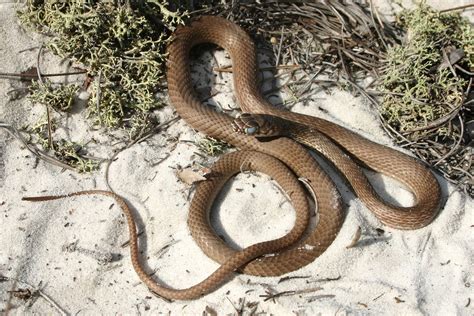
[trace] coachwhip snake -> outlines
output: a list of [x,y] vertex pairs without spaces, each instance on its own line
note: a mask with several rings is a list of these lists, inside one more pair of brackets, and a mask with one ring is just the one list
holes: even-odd
[[[130,231],[132,263],[141,280],[155,293],[165,298],[183,300],[196,298],[208,293],[224,282],[233,271],[239,270],[248,274],[271,276],[280,275],[297,269],[309,263],[326,250],[335,238],[343,222],[343,215],[340,196],[334,184],[303,146],[291,139],[283,136],[289,136],[306,145],[317,149],[345,175],[357,196],[376,216],[384,224],[397,229],[417,229],[430,223],[436,214],[440,203],[440,187],[433,174],[420,162],[400,152],[370,141],[340,126],[319,118],[276,109],[263,99],[259,91],[254,43],[242,29],[233,23],[220,17],[206,16],[196,20],[189,26],[178,28],[168,48],[167,75],[170,99],[180,116],[195,129],[211,137],[227,142],[242,150],[227,155],[213,166],[211,174],[220,175],[199,184],[192,202],[188,222],[191,233],[206,254],[222,264],[213,274],[200,283],[187,289],[177,290],[159,285],[144,271],[139,262],[136,230],[132,214],[123,199],[111,192],[94,190],[73,193],[67,196],[98,193],[114,197],[127,216]],[[295,224],[290,233],[278,239],[253,245],[239,251],[230,248],[214,234],[208,223],[208,212],[217,193],[229,177],[243,169],[259,170],[272,176],[287,192],[297,213]],[[189,56],[191,48],[201,43],[215,43],[229,52],[233,65],[234,86],[238,103],[243,111],[262,115],[245,115],[235,121],[232,117],[215,111],[201,103],[194,90],[190,74]],[[397,180],[407,186],[415,196],[415,205],[410,207],[398,207],[386,204],[375,192],[358,166],[351,158],[360,164]],[[267,126],[266,115],[275,117],[276,124],[290,124],[294,132],[266,141],[260,141],[257,137],[235,132],[235,125],[241,131],[254,131],[255,124],[262,130]],[[305,232],[308,221],[308,205],[300,184],[294,176],[306,179],[317,199],[318,223],[312,232]],[[35,201],[60,198],[65,196],[50,196],[24,199]],[[271,256],[261,256],[270,253],[276,253]]]

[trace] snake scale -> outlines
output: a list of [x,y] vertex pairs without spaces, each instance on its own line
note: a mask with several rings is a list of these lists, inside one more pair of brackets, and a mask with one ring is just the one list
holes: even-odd
[[[210,292],[219,286],[236,270],[249,274],[267,276],[277,276],[295,270],[311,262],[328,248],[335,238],[343,222],[342,202],[337,188],[303,145],[309,146],[317,150],[331,162],[347,179],[357,196],[377,217],[385,225],[402,230],[422,228],[433,220],[439,207],[441,195],[439,183],[429,169],[420,162],[400,152],[368,140],[341,126],[319,118],[277,109],[261,96],[257,79],[257,64],[254,44],[250,37],[237,25],[223,18],[212,16],[204,16],[195,20],[188,26],[178,27],[168,47],[167,76],[170,100],[180,116],[192,127],[202,133],[233,145],[241,150],[223,156],[212,168],[210,179],[199,184],[191,204],[188,220],[189,229],[196,241],[207,255],[221,263],[220,267],[202,282],[187,289],[173,289],[159,284],[148,275],[139,262],[137,234],[133,215],[124,200],[113,192],[94,190],[77,192],[67,195],[101,194],[114,197],[127,217],[130,236],[130,248],[133,267],[142,281],[156,294],[169,299],[187,300],[197,298]],[[292,230],[281,238],[256,244],[240,250],[230,248],[216,236],[209,224],[209,211],[216,196],[229,177],[243,170],[257,170],[268,174],[277,181],[289,197],[296,211],[296,219]],[[201,103],[194,90],[190,73],[190,50],[200,43],[213,43],[225,49],[230,55],[233,66],[234,86],[238,103],[243,111],[248,113],[235,120],[226,114],[217,112]],[[400,207],[386,204],[371,187],[358,164],[394,178],[409,188],[415,198],[414,206]],[[316,197],[318,223],[313,230],[306,232],[309,220],[309,207],[305,192],[296,178],[304,178]],[[30,201],[41,201],[60,198],[65,196],[23,198]],[[278,136],[262,141],[261,137],[274,136]]]

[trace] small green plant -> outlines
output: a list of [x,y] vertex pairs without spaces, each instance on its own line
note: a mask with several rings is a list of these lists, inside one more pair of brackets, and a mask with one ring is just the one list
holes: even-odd
[[[387,92],[384,98],[381,110],[382,114],[389,124],[402,133],[425,127],[432,122],[445,116],[464,102],[463,95],[467,82],[462,76],[453,74],[449,66],[444,66],[443,61],[456,50],[463,50],[465,63],[469,66],[474,66],[474,33],[468,21],[455,14],[441,14],[422,3],[414,10],[404,10],[398,17],[398,22],[401,27],[407,29],[407,41],[402,45],[391,48],[388,52],[386,68],[383,75],[382,89]],[[425,135],[431,131],[424,130],[411,133],[410,138],[414,140]],[[445,135],[447,131],[441,130],[441,133]]]
[[[26,126],[22,128],[31,136],[29,142],[35,143],[41,146],[45,150],[53,150],[55,155],[59,161],[63,162],[80,172],[90,172],[99,168],[99,160],[85,157],[85,149],[83,145],[63,139],[53,140],[50,149],[48,138],[48,123],[46,115],[30,128]],[[51,131],[54,132],[57,127],[56,120],[51,118]]]
[[66,112],[70,110],[74,102],[77,93],[80,88],[76,85],[71,84],[65,85],[60,85],[54,88],[50,81],[45,81],[43,84],[38,81],[32,81],[30,88],[31,92],[28,97],[32,102],[35,102],[50,106],[54,109],[58,111]]
[[[166,55],[165,51],[171,31],[187,17],[186,12],[177,11],[173,12],[168,1],[162,0],[128,1],[124,0],[110,1],[75,0],[69,1],[27,0],[25,9],[17,13],[20,21],[42,33],[52,36],[46,46],[60,57],[68,58],[86,68],[87,74],[93,81],[89,88],[91,95],[88,105],[90,116],[95,123],[110,127],[122,126],[123,120],[132,117],[137,113],[149,113],[162,105],[155,97],[159,84],[163,81]],[[36,92],[36,98],[41,98],[41,92]]]
[[471,112],[465,107],[466,97],[474,66],[474,32],[470,23],[458,14],[437,12],[421,1],[415,9],[402,11],[397,18],[397,25],[406,31],[406,39],[402,45],[392,47],[388,50],[380,88],[384,93],[383,101],[380,110],[382,116],[391,129],[397,131],[396,140],[406,145],[422,159],[435,166],[450,180],[458,184],[469,194],[474,195],[474,187],[472,181],[474,166],[468,143],[469,138],[464,135],[464,122],[468,122],[474,118]]
[[[49,148],[48,135],[48,121],[46,115],[35,124],[32,127],[24,126],[23,129],[25,131],[29,134],[32,139],[31,140],[35,143],[39,144],[42,148],[46,150],[52,148]],[[54,132],[57,127],[56,120],[51,118],[51,131]]]
[[99,165],[99,161],[94,159],[86,158],[83,145],[73,142],[67,141],[63,139],[54,142],[55,152],[55,156],[61,161],[76,169],[80,173],[86,172],[90,172],[98,169]]
[[[127,0],[75,0],[67,1],[45,0],[27,0],[23,9],[17,13],[22,24],[50,37],[45,46],[55,54],[68,59],[86,69],[87,75],[86,86],[90,95],[88,102],[88,116],[93,123],[110,128],[124,127],[132,140],[139,138],[156,126],[158,122],[152,112],[161,106],[163,102],[155,97],[159,87],[163,85],[166,48],[171,33],[177,25],[183,24],[187,14],[184,10],[172,9],[173,4],[164,0],[131,1]],[[34,141],[45,149],[54,151],[54,155],[61,161],[82,172],[92,171],[98,167],[98,162],[84,157],[84,146],[64,139],[55,140],[48,134],[54,132],[55,126],[48,127],[47,119],[43,119],[35,126],[27,130]],[[79,88],[77,85],[54,85],[48,81],[43,82],[33,81],[31,86],[29,99],[33,102],[40,103],[59,111],[69,111]],[[50,112],[50,121],[58,124],[53,118]]]
[[217,140],[211,137],[205,137],[200,140],[197,143],[199,150],[208,155],[213,156],[218,156],[227,151],[230,147],[227,143]]

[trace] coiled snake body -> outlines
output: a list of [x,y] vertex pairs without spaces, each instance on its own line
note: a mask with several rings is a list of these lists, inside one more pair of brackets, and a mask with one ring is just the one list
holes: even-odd
[[[340,196],[334,184],[303,146],[288,137],[316,149],[335,165],[348,180],[357,195],[377,217],[384,224],[397,229],[417,229],[430,223],[436,214],[440,201],[440,187],[434,176],[423,164],[400,152],[375,143],[331,122],[318,118],[276,109],[263,99],[259,91],[257,81],[257,68],[254,44],[248,35],[234,23],[219,17],[207,16],[195,20],[190,26],[178,28],[168,48],[167,75],[170,99],[179,114],[187,123],[200,132],[233,145],[242,150],[224,156],[212,168],[212,178],[199,184],[191,205],[188,222],[191,233],[206,254],[222,264],[213,274],[200,283],[187,289],[177,290],[159,285],[148,275],[139,262],[137,235],[133,216],[124,200],[112,192],[92,190],[73,193],[68,196],[100,193],[115,198],[127,217],[130,235],[130,249],[133,266],[142,281],[155,293],[166,298],[183,300],[196,298],[210,292],[227,279],[233,271],[239,270],[249,274],[268,276],[280,275],[297,269],[311,262],[328,248],[339,231],[343,221],[343,215]],[[208,212],[217,193],[229,177],[242,170],[257,170],[271,175],[287,193],[296,211],[296,219],[293,229],[286,235],[278,239],[253,245],[239,251],[230,248],[214,234],[208,223]],[[191,48],[200,43],[214,43],[228,51],[232,59],[235,91],[238,102],[243,111],[253,113],[243,115],[236,120],[201,104],[194,91],[190,74],[189,55]],[[385,204],[372,188],[358,166],[349,156],[368,167],[391,177],[405,184],[415,196],[415,205],[410,207],[397,207]],[[305,234],[309,219],[309,208],[305,193],[295,176],[306,179],[315,195],[319,219],[315,229]],[[24,200],[39,201],[61,198],[66,196],[25,197]],[[271,140],[261,141],[257,137],[279,136]],[[271,252],[275,255],[261,257]]]
[[[241,28],[229,21],[218,17],[206,16],[198,19],[189,26],[179,28],[175,33],[172,41],[168,48],[168,85],[171,102],[183,119],[195,129],[211,137],[225,141],[241,149],[256,151],[272,156],[285,163],[298,177],[307,179],[316,196],[319,221],[315,230],[293,247],[275,256],[261,258],[249,262],[242,270],[246,273],[260,275],[280,275],[296,269],[312,261],[330,245],[339,230],[343,220],[339,193],[332,182],[303,147],[289,138],[281,137],[263,142],[251,135],[236,132],[235,126],[248,124],[248,120],[259,123],[260,133],[268,122],[262,117],[243,116],[235,122],[231,117],[208,108],[201,103],[194,91],[190,74],[189,54],[192,47],[201,43],[213,43],[225,49],[231,55],[235,92],[238,103],[243,111],[274,116],[281,120],[275,124],[289,124],[283,129],[293,131],[283,136],[289,136],[304,144],[315,148],[334,164],[349,181],[357,195],[377,217],[384,224],[397,229],[414,229],[422,227],[431,222],[437,211],[440,201],[440,187],[432,173],[420,162],[400,152],[370,141],[338,125],[319,118],[276,109],[261,96],[257,80],[256,54],[253,41]],[[386,204],[375,192],[358,166],[340,148],[369,168],[398,180],[408,187],[415,196],[415,205],[410,207],[398,207]],[[213,234],[206,217],[198,208],[191,207],[188,224],[193,235],[207,255],[224,264],[239,252],[229,248]],[[195,195],[195,199],[213,197],[215,193],[207,192],[201,197]],[[253,156],[246,160],[250,165],[254,163]],[[211,207],[204,204],[202,208]]]

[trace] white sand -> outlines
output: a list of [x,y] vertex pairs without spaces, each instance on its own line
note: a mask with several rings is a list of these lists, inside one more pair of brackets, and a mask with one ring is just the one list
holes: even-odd
[[[0,280],[0,310],[4,310],[11,295],[7,291],[28,287],[22,281],[37,287],[69,314],[126,313],[181,314],[198,315],[210,307],[220,315],[234,314],[244,298],[244,315],[253,309],[246,304],[257,302],[256,311],[276,315],[354,314],[449,315],[470,315],[474,314],[473,275],[473,202],[439,176],[445,204],[436,220],[428,227],[415,231],[399,231],[383,227],[359,200],[345,186],[338,184],[345,202],[347,216],[340,234],[328,250],[310,265],[289,275],[307,277],[279,283],[280,278],[263,278],[238,275],[214,292],[197,301],[169,303],[153,296],[139,280],[131,265],[128,248],[120,246],[129,238],[123,216],[112,200],[101,197],[81,197],[35,204],[21,201],[23,196],[65,193],[79,190],[97,188],[105,189],[104,170],[91,174],[80,175],[37,160],[16,140],[0,129],[0,188],[0,275],[21,280],[16,284]],[[208,276],[218,266],[200,251],[190,236],[186,224],[190,187],[178,180],[174,170],[178,165],[186,167],[194,161],[203,162],[193,141],[200,137],[181,120],[165,131],[121,153],[110,169],[111,184],[116,192],[127,198],[140,215],[139,227],[146,226],[146,238],[141,239],[148,267],[162,283],[178,288],[190,286]],[[263,175],[242,174],[226,188],[216,222],[218,230],[240,247],[280,236],[291,228],[293,217],[292,209],[273,182]],[[319,94],[307,105],[296,105],[293,110],[328,118],[354,130],[373,140],[391,146],[391,141],[379,125],[376,115],[364,101],[343,92],[335,92],[330,95]],[[21,29],[15,16],[16,4],[0,2],[0,71],[17,73],[36,65],[37,49],[22,51],[39,45],[44,38]],[[91,147],[95,156],[108,157],[120,146],[103,131],[92,131],[87,126],[84,112],[79,109],[68,117],[62,117],[68,129],[59,129],[54,136],[85,142],[94,137],[98,142]],[[22,85],[18,82],[1,79],[0,84],[0,119],[19,127],[37,121],[45,111],[41,105],[32,105],[24,99],[10,101],[7,92]],[[35,313],[54,314],[59,312],[42,298],[25,301],[12,297],[9,308],[11,314]],[[377,189],[401,205],[410,205],[411,195],[393,181],[379,176],[372,176]],[[216,78],[215,89],[221,92],[213,99],[225,107],[234,105],[230,76],[223,75],[223,79]],[[65,63],[47,53],[42,59],[43,72],[67,71]],[[314,289],[305,293],[264,301],[267,291],[277,292]],[[362,237],[356,248],[346,249],[359,225],[362,229]],[[159,111],[163,121],[173,117],[172,107]],[[463,4],[453,0],[441,4],[445,7]],[[223,52],[217,52],[218,59],[226,63]],[[168,243],[172,243],[167,252],[159,251]],[[168,156],[162,163],[154,164]]]

